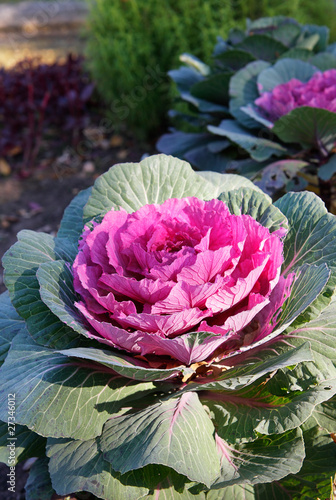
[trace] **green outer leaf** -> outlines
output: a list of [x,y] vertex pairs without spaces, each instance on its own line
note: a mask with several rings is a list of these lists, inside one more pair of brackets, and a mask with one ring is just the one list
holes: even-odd
[[116,165],[96,180],[91,196],[84,210],[84,218],[89,221],[98,215],[104,214],[113,208],[123,208],[128,212],[134,212],[146,204],[161,203],[170,198],[180,198],[190,196],[195,196],[202,199],[209,199],[213,198],[212,185],[200,178],[191,168],[189,164],[181,160],[160,154],[147,158],[139,163],[128,163]]
[[144,381],[155,381],[164,380],[187,373],[191,375],[195,371],[184,366],[180,366],[169,369],[162,369],[146,368],[146,366],[141,366],[140,361],[138,365],[131,356],[124,355],[116,352],[101,349],[87,348],[76,348],[72,349],[62,350],[58,352],[66,356],[90,360],[94,361],[110,368],[119,374],[130,379]]
[[325,71],[329,69],[333,69],[336,68],[336,59],[335,55],[332,54],[327,52],[322,52],[318,54],[317,54],[312,57],[311,58],[309,62],[316,67],[322,71]]
[[58,261],[48,262],[41,264],[36,274],[40,287],[40,295],[44,303],[53,314],[67,326],[86,337],[90,337],[90,334],[82,316],[76,308],[74,304],[78,299],[73,288],[73,277],[68,265],[66,262],[60,260]]
[[161,152],[170,155],[177,157],[182,157],[187,152],[203,145],[209,144],[214,138],[208,133],[194,133],[177,131],[162,135],[156,144],[156,149]]
[[0,295],[0,367],[6,357],[11,344],[11,342],[15,335],[22,330],[25,330],[25,324],[23,320],[17,313],[15,309],[11,303],[8,292],[5,292]]
[[336,396],[333,396],[331,399],[316,406],[312,415],[315,419],[320,427],[324,429],[330,433],[336,433]]
[[[223,391],[208,391],[198,393],[202,403],[207,405],[212,413],[215,427],[221,438],[230,443],[248,442],[257,439],[257,433],[265,435],[280,434],[298,427],[310,417],[316,405],[327,400],[331,396],[336,393],[336,379],[323,381],[317,385],[314,375],[314,365],[312,371],[304,375],[311,378],[305,380],[306,387],[310,381],[310,387],[300,391],[295,387],[291,379],[296,377],[288,370],[284,370],[273,376],[271,384],[268,380],[255,384],[247,389],[233,392]],[[292,377],[287,377],[289,372]]]
[[[329,497],[331,492],[331,479],[334,476],[336,468],[336,447],[331,437],[327,435],[313,423],[313,427],[306,429],[306,424],[304,424],[304,436],[306,455],[302,469],[295,475],[290,475],[279,482],[275,482],[270,485],[255,486],[256,495],[256,499],[261,500],[268,498],[279,500],[314,500],[319,498],[323,499]],[[308,424],[312,423],[314,419],[309,419]]]
[[160,464],[168,466],[193,481],[201,482],[209,487],[219,475],[220,466],[213,435],[214,429],[212,423],[200,402],[196,393],[188,392],[179,397],[172,397],[138,412],[114,417],[106,422],[100,443],[105,459],[109,461],[114,469],[123,473],[143,467],[148,464]]
[[268,92],[272,91],[274,87],[280,84],[286,83],[292,79],[295,78],[303,82],[307,82],[318,70],[317,68],[306,62],[295,59],[286,59],[284,58],[279,60],[276,64],[261,71],[258,77],[258,87],[260,92]]
[[[256,360],[253,355],[249,363],[244,357],[241,365],[226,371],[220,376],[213,381],[207,383],[201,384],[190,382],[185,390],[195,390],[199,391],[206,390],[228,390],[232,391],[244,388],[253,383],[265,375],[276,370],[308,361],[312,361],[313,358],[308,341],[304,343],[301,341],[300,345],[294,349],[287,350],[279,355],[275,356],[272,350],[259,353],[259,359]],[[230,357],[226,362],[227,366],[230,366]],[[239,363],[239,354],[237,357],[237,363]]]
[[295,42],[301,32],[301,27],[297,24],[293,24],[292,20],[288,22],[285,21],[276,28],[276,29],[272,31],[272,37],[279,41],[288,47],[292,46]]
[[229,109],[232,115],[243,125],[249,128],[260,128],[260,124],[245,114],[241,109],[244,105],[254,102],[259,96],[257,85],[257,78],[260,72],[271,66],[266,61],[255,61],[248,64],[240,70],[231,78],[229,92],[231,97]]
[[208,125],[207,129],[213,134],[226,137],[236,144],[242,147],[246,151],[247,151],[254,160],[261,162],[270,158],[274,155],[277,156],[282,156],[287,150],[282,146],[276,142],[261,138],[258,136],[254,135],[242,127],[234,120],[224,120],[217,126]]
[[225,73],[219,73],[209,76],[205,79],[196,83],[191,87],[190,91],[192,95],[198,98],[206,100],[227,106],[229,98],[229,84],[233,73],[229,72]]
[[48,460],[45,456],[44,458],[39,458],[33,465],[30,471],[29,476],[27,482],[25,486],[26,496],[26,500],[39,500],[50,499],[54,496],[54,491],[52,487],[49,473],[48,468]]
[[43,436],[82,438],[90,439],[100,434],[103,425],[108,418],[111,412],[119,411],[127,399],[133,400],[144,396],[149,390],[154,390],[154,386],[150,383],[135,384],[113,374],[100,372],[92,367],[87,368],[73,362],[66,357],[54,351],[37,345],[24,335],[18,334],[13,341],[11,349],[0,371],[0,419],[7,421],[7,396],[9,392],[16,394],[16,423],[24,425]]
[[303,433],[306,451],[306,459],[300,473],[303,476],[326,472],[335,473],[336,469],[336,447],[332,437],[324,430],[315,425],[314,419],[310,419],[303,427]]
[[306,264],[299,268],[294,282],[291,287],[290,295],[283,305],[281,312],[278,318],[277,329],[284,330],[318,298],[328,282],[331,273],[325,263],[318,266]]
[[210,490],[207,495],[206,499],[209,500],[255,500],[254,489],[253,485],[235,485],[217,490]]
[[300,60],[305,62],[309,62],[309,60],[312,55],[312,51],[308,49],[302,48],[292,47],[294,48],[291,48],[286,52],[281,55],[279,59],[293,59]]
[[323,109],[315,108],[306,106],[302,106],[294,109],[276,121],[272,130],[281,140],[287,143],[299,143],[305,148],[315,148],[323,153],[330,152],[335,145],[336,113]]
[[5,270],[4,278],[11,297],[12,302],[19,315],[25,319],[29,318],[32,313],[32,306],[34,302],[39,301],[38,283],[35,275],[37,269],[40,264],[69,256],[66,252],[66,245],[63,252],[57,252],[54,238],[50,235],[45,233],[38,233],[33,231],[26,230],[18,232],[18,242],[13,245],[6,253],[3,259],[3,263]]
[[271,482],[282,478],[291,473],[296,473],[300,470],[305,454],[304,444],[301,429],[298,428],[279,435],[269,436],[263,436],[251,443],[242,444],[233,448],[226,445],[226,453],[236,469],[235,477],[228,479],[225,472],[222,476],[211,488],[218,489],[235,484],[254,484]]
[[[219,173],[225,172],[227,168],[231,166],[232,160],[234,155],[232,151],[228,152],[217,151],[213,152],[210,150],[211,146],[211,142],[209,144],[195,148],[188,152],[184,155],[184,159],[186,160],[198,170],[202,171],[203,170],[207,171],[211,165],[212,172]],[[212,144],[217,144],[215,143],[222,142],[216,140],[216,136],[210,134],[213,140]],[[226,148],[229,148],[231,145],[230,141],[226,140],[222,141],[226,143]]]
[[272,62],[278,58],[281,54],[287,50],[287,47],[277,40],[267,35],[259,34],[253,34],[245,38],[245,40],[235,46],[237,47],[235,48],[245,50],[252,55],[257,59]]
[[252,190],[257,192],[263,194],[266,199],[271,203],[271,198],[264,194],[262,190],[249,180],[242,176],[234,174],[224,174],[216,172],[210,171],[201,171],[196,173],[208,181],[212,183],[214,187],[214,197],[218,198],[221,193],[226,192],[230,192],[235,191],[240,188],[245,188],[245,192]]
[[65,210],[60,226],[59,230],[57,234],[57,239],[61,239],[65,238],[73,242],[77,246],[78,241],[82,233],[84,225],[83,218],[83,211],[84,207],[88,200],[91,194],[92,189],[91,187],[82,191],[74,198],[70,204]]
[[225,65],[228,69],[232,69],[233,71],[237,71],[241,69],[251,62],[255,60],[255,59],[252,55],[245,51],[237,49],[233,49],[219,54],[215,56],[216,62],[219,62],[220,66]]
[[[146,496],[143,500],[165,500],[169,499],[174,500],[206,500],[206,495],[201,489],[201,485],[195,485],[195,487],[185,478],[177,473],[171,469],[169,469],[169,476],[161,480],[159,485]],[[158,468],[158,466],[148,466],[153,467]],[[164,469],[162,465],[160,469]],[[147,466],[145,470],[149,467]],[[182,477],[183,483],[181,480]]]
[[204,76],[201,75],[198,70],[188,67],[184,66],[180,66],[178,69],[172,70],[168,72],[169,77],[176,83],[178,91],[181,92],[185,91],[189,91],[191,86],[196,83],[200,81],[204,80]]
[[287,217],[290,229],[285,240],[284,247],[284,263],[282,272],[286,275],[291,272],[296,271],[304,264],[313,264],[317,266],[325,263],[331,271],[331,276],[328,283],[323,292],[320,296],[312,305],[315,315],[325,308],[328,304],[335,290],[336,282],[336,247],[335,243],[336,233],[336,217],[328,213],[323,203],[317,196],[312,193],[305,192],[303,193],[288,193],[274,204]]
[[336,343],[336,301],[333,300],[327,308],[323,310],[318,317],[307,323],[292,329],[289,335],[286,336],[286,341],[293,345],[299,345],[308,340],[310,344],[315,357],[321,362],[327,357],[326,361],[330,360],[336,368],[336,351],[335,347]]
[[36,275],[37,269],[41,264],[63,258],[67,260],[71,260],[71,252],[66,244],[62,245],[63,249],[57,249],[54,238],[48,234],[24,230],[18,234],[19,241],[8,250],[3,259],[3,263],[5,270],[5,282],[10,294],[12,302],[19,315],[25,319],[28,331],[35,340],[43,345],[52,346],[76,345],[81,340],[74,332],[59,321],[50,311],[41,300],[39,290],[39,284]]
[[336,156],[334,153],[325,164],[318,169],[318,177],[324,181],[329,181],[336,172]]
[[15,464],[31,457],[39,457],[45,455],[45,451],[46,439],[31,431],[26,427],[14,423],[15,431],[11,430],[13,426],[9,429],[7,422],[0,422],[0,462],[6,463],[8,465],[14,465],[14,462],[9,463],[9,451],[8,445],[13,442],[15,446]]
[[259,222],[263,226],[268,228],[272,232],[282,228],[287,229],[288,227],[286,217],[273,205],[270,197],[261,192],[260,192],[242,187],[240,189],[236,189],[223,194],[218,198],[226,203],[231,213],[237,215],[245,214],[249,215]]
[[137,500],[148,493],[148,489],[137,483],[137,479],[133,471],[123,476],[113,470],[110,464],[103,458],[103,454],[98,449],[97,443],[94,439],[86,441],[61,439],[53,439],[48,439],[47,454],[49,458],[49,469],[53,486],[59,495],[66,495],[78,491],[83,491],[90,492],[99,498],[118,500]]
[[212,114],[216,116],[224,116],[229,115],[229,109],[225,106],[208,101],[198,98],[197,98],[188,92],[182,92],[180,98],[189,103],[195,107],[198,113],[205,114]]

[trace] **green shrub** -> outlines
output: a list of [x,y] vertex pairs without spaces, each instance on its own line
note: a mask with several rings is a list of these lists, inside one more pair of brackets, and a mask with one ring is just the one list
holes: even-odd
[[262,15],[270,15],[283,14],[295,17],[301,22],[309,22],[329,24],[334,8],[333,0],[321,0],[318,5],[314,0],[286,0],[277,5],[275,0],[113,0],[96,0],[91,7],[89,22],[89,35],[87,51],[90,69],[100,92],[107,105],[107,113],[110,123],[115,127],[124,123],[141,138],[149,138],[151,134],[158,136],[172,98],[166,72],[177,64],[179,55],[184,52],[190,52],[206,62],[210,61],[212,49],[218,35],[225,37],[231,28],[244,26],[246,17],[256,18]]

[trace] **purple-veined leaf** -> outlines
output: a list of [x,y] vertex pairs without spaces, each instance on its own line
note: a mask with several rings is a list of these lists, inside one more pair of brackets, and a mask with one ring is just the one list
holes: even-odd
[[214,429],[210,419],[200,402],[196,393],[192,392],[185,392],[182,396],[169,398],[138,412],[112,417],[105,425],[100,443],[100,447],[104,454],[105,459],[111,463],[113,469],[122,473],[141,468],[149,464],[159,464],[168,466],[191,480],[202,483],[209,487],[220,474],[220,464],[213,435]]
[[[201,384],[197,382],[190,382],[184,390],[195,390],[199,391],[206,390],[219,390],[233,391],[245,388],[264,376],[277,370],[303,362],[312,361],[313,357],[308,342],[302,343],[296,349],[290,348],[279,354],[275,351],[271,349],[260,350],[256,359],[254,352],[249,360],[249,356],[243,356],[240,363],[239,351],[233,356],[225,359],[220,366],[233,366],[233,368],[223,372],[223,374],[210,381],[203,380]],[[253,348],[248,346],[250,350]],[[275,352],[278,355],[274,356]]]
[[[320,295],[327,284],[331,274],[326,264],[314,265],[305,264],[297,270],[294,282],[291,287],[290,295],[283,305],[277,321],[276,328],[281,331],[285,330],[293,321],[306,311],[306,310]],[[317,311],[312,310],[310,314],[318,315]]]
[[267,483],[281,479],[291,473],[296,474],[301,468],[305,454],[304,445],[301,429],[298,428],[279,435],[267,436],[262,436],[256,440],[250,443],[241,444],[234,447],[230,446],[221,438],[217,438],[218,447],[222,455],[222,464],[229,462],[231,465],[231,478],[227,473],[227,468],[222,468],[222,476],[212,487],[214,490],[223,488],[232,484],[250,484]]
[[301,323],[296,327],[291,328],[289,333],[286,337],[286,341],[292,345],[297,345],[296,346],[308,341],[310,344],[316,360],[322,368],[325,364],[325,371],[331,373],[333,369],[330,365],[329,367],[330,361],[336,369],[336,351],[335,347],[336,343],[336,301],[334,298],[329,305],[325,308],[318,317],[310,321]]
[[301,469],[297,474],[289,476],[280,481],[276,481],[269,485],[255,485],[256,500],[262,500],[265,498],[273,498],[276,500],[296,500],[322,498],[326,498],[330,496],[332,480],[336,469],[336,449],[335,444],[331,436],[322,429],[317,426],[315,421],[311,417],[303,426],[303,435],[304,439],[306,456]]
[[108,371],[104,372],[92,366],[83,366],[56,352],[36,344],[23,334],[18,334],[13,341],[11,349],[0,371],[1,386],[0,395],[1,406],[0,417],[3,421],[7,419],[7,407],[8,393],[16,393],[16,422],[23,425],[43,436],[85,438],[89,439],[100,434],[103,425],[112,411],[117,411],[130,404],[122,401],[127,398],[131,400],[141,398],[149,392],[154,392],[154,386],[150,383],[135,383],[124,379]]
[[[257,439],[258,433],[265,435],[281,434],[298,427],[311,416],[316,405],[325,401],[336,393],[336,378],[317,382],[315,366],[311,363],[304,363],[293,370],[285,369],[275,374],[273,373],[263,381],[237,391],[209,391],[199,392],[200,401],[208,406],[213,416],[214,424],[220,437],[230,444],[249,442]],[[303,385],[299,378],[300,374],[303,378]]]

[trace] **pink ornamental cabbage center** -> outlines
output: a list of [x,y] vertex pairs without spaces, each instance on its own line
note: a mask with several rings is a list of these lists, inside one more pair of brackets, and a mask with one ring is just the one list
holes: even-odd
[[267,118],[274,122],[294,109],[298,107],[306,106],[325,109],[336,113],[336,69],[331,69],[324,72],[316,72],[308,82],[302,82],[294,78],[286,83],[278,85],[270,92],[264,92],[259,98],[255,100],[255,104],[262,110]]
[[[259,340],[271,332],[277,314],[288,292],[291,281],[280,276],[283,254],[282,234],[272,233],[248,215],[232,215],[224,202],[217,200],[205,201],[191,197],[182,199],[169,199],[161,205],[155,204],[147,205],[131,214],[122,209],[108,211],[100,224],[95,224],[93,230],[85,228],[73,267],[75,289],[81,298],[76,305],[89,324],[89,335],[104,343],[133,354],[153,359],[153,355],[169,357],[187,364],[207,360],[215,355],[221,357],[245,345]],[[208,332],[201,342],[195,343],[191,332]]]

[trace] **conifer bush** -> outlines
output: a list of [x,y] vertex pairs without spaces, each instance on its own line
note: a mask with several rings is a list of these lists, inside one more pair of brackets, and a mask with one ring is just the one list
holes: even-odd
[[149,138],[151,134],[158,135],[170,104],[172,97],[166,72],[177,64],[179,55],[184,52],[189,52],[208,63],[211,61],[211,54],[218,35],[226,37],[232,27],[244,27],[246,17],[253,19],[265,15],[286,15],[297,18],[299,22],[307,23],[311,22],[330,25],[334,11],[334,4],[332,0],[324,0],[318,4],[312,0],[276,2],[272,0],[255,1],[227,0],[96,0],[91,7],[89,19],[89,35],[87,52],[89,59],[89,66],[101,94],[107,105],[107,115],[111,126],[117,126],[124,123],[141,138]]

